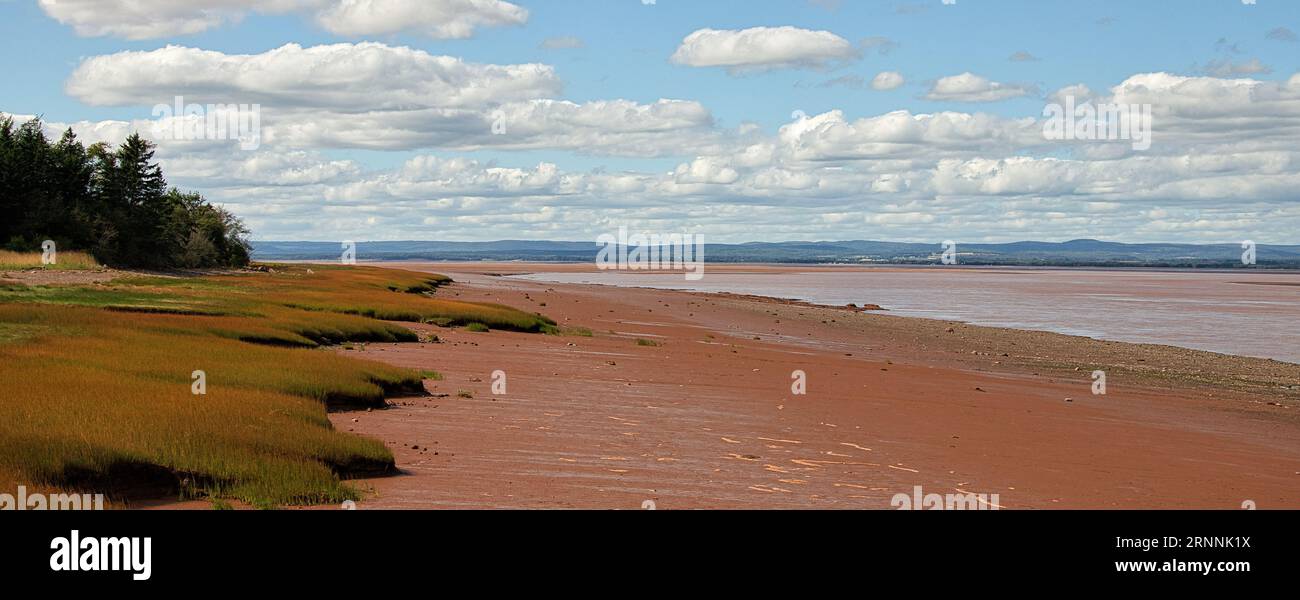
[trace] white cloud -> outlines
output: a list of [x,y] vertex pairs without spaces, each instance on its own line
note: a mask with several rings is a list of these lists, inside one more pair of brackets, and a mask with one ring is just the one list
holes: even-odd
[[529,12],[522,7],[499,0],[342,0],[332,3],[316,15],[318,22],[328,30],[337,34],[351,36],[379,35],[407,31],[438,39],[462,39],[471,37],[477,27],[523,25],[529,19]]
[[250,13],[279,14],[294,12],[309,15],[324,28],[336,34],[348,36],[382,35],[404,31],[439,39],[458,39],[471,37],[477,27],[523,25],[529,18],[528,10],[501,0],[122,0],[39,0],[39,4],[47,15],[73,28],[80,36],[112,36],[135,40],[160,38],[199,33],[225,24],[238,22]]
[[679,165],[676,170],[674,176],[675,183],[686,184],[694,183],[701,184],[733,184],[739,179],[739,173],[724,162],[715,158],[701,157],[688,164]]
[[711,113],[697,102],[666,99],[647,104],[618,99],[576,103],[551,99],[562,86],[552,67],[538,64],[510,65],[479,64],[408,48],[366,43],[303,47],[292,44],[257,55],[232,55],[177,46],[146,52],[125,52],[86,59],[64,85],[70,95],[92,105],[170,106],[178,95],[188,104],[260,104],[264,142],[299,148],[361,148],[381,150],[445,149],[568,149],[582,153],[644,156],[721,151],[735,134],[716,130]]
[[990,115],[947,112],[928,114],[914,114],[907,111],[897,111],[849,122],[841,111],[837,110],[793,122],[781,128],[778,137],[781,156],[789,160],[825,162],[863,160],[919,161],[931,164],[947,157],[967,157],[988,154],[1003,156],[1020,149],[1044,144],[1040,126],[1032,119],[1007,119]]
[[900,73],[892,71],[885,71],[876,75],[871,82],[871,87],[876,90],[881,91],[887,91],[896,89],[904,85],[905,79]]
[[670,60],[676,64],[695,67],[724,67],[733,72],[757,71],[784,68],[825,68],[837,62],[855,58],[858,54],[849,41],[828,31],[816,31],[784,26],[780,27],[758,27],[742,30],[725,30],[703,29],[695,31],[685,38]]
[[541,99],[480,109],[439,109],[376,111],[364,113],[300,113],[268,119],[267,139],[295,147],[364,148],[383,150],[405,150],[427,148],[462,150],[566,150],[586,154],[650,157],[681,154],[689,151],[718,152],[730,145],[730,133],[714,130],[711,113],[697,102],[663,99],[647,105],[627,100],[595,101],[581,104],[565,101]]
[[925,98],[934,101],[977,102],[994,102],[1028,95],[1031,91],[1026,87],[995,82],[974,74],[968,72],[958,75],[941,78],[935,82]]
[[539,64],[499,65],[471,63],[455,57],[431,55],[421,50],[375,43],[341,44],[307,47],[290,44],[259,54],[241,55],[176,46],[143,52],[129,51],[85,59],[65,82],[68,94],[92,105],[141,105],[168,104],[178,95],[199,103],[221,102],[262,103],[267,110],[286,108],[317,108],[359,112],[372,109],[473,107],[558,94],[562,84],[551,66]]

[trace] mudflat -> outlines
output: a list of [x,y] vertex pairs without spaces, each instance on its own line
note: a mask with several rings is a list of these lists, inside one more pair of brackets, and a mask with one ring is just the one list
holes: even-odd
[[[517,280],[499,275],[542,271],[551,265],[394,263],[397,268],[450,274],[458,283],[438,290],[439,297],[495,302],[546,314],[560,323],[565,336],[413,326],[440,339],[438,343],[374,344],[342,352],[405,367],[438,370],[444,379],[425,383],[432,396],[395,399],[390,410],[332,413],[336,428],[383,440],[394,452],[400,475],[354,482],[368,493],[360,508],[659,508],[802,508],[889,509],[896,493],[994,493],[1004,509],[1097,508],[1240,508],[1248,500],[1262,509],[1300,507],[1300,365],[1162,346],[1141,345],[811,306],[763,298]],[[1093,372],[1106,372],[1106,395],[1093,394]],[[806,377],[806,395],[793,393],[798,371]]]

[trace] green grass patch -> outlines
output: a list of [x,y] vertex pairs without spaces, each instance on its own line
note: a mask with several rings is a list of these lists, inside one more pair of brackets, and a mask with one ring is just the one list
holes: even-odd
[[[418,334],[398,324],[375,319],[395,313],[410,313],[412,320],[437,317],[477,324],[480,313],[494,315],[490,322],[516,323],[518,330],[542,331],[550,320],[505,306],[441,300],[432,296],[436,279],[424,274],[369,268],[311,266],[198,277],[143,277],[83,286],[0,286],[0,490],[21,484],[34,488],[107,493],[111,498],[168,496],[214,499],[214,508],[232,499],[257,507],[342,502],[359,496],[344,480],[353,476],[391,472],[394,459],[383,443],[334,430],[325,412],[330,408],[380,407],[395,395],[423,393],[424,379],[440,379],[442,375],[354,359],[321,346],[373,342],[417,342]],[[191,393],[193,371],[206,373],[206,395]],[[394,293],[386,288],[393,283],[419,293]],[[329,309],[347,305],[355,311]]]
[[28,252],[24,253],[0,250],[0,271],[11,270],[45,269],[52,270],[97,270],[103,268],[89,253],[73,251],[59,251],[54,254],[55,264],[45,265],[42,260],[43,254],[39,252]]

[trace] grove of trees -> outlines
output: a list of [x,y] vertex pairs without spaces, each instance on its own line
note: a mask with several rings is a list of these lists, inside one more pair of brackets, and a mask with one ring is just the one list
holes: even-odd
[[37,118],[18,126],[9,118],[0,119],[0,246],[12,251],[38,251],[44,240],[54,240],[60,250],[88,250],[101,263],[116,266],[148,268],[240,267],[249,263],[248,230],[238,218],[221,207],[207,203],[199,194],[182,192],[168,186],[158,165],[153,161],[155,145],[134,133],[115,149],[101,142],[85,148],[69,128],[56,143],[45,137],[42,122]]

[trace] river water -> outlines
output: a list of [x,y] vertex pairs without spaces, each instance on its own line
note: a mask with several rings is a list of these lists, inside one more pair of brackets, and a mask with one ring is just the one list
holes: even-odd
[[617,272],[539,273],[521,277],[542,281],[738,293],[795,299],[826,305],[879,304],[891,314],[959,321],[980,325],[1049,331],[1116,341],[1164,344],[1237,355],[1261,357],[1300,363],[1300,274],[1255,271],[1195,272],[1137,270],[967,269],[825,268],[798,272],[706,272],[702,281],[686,281],[683,275]]

